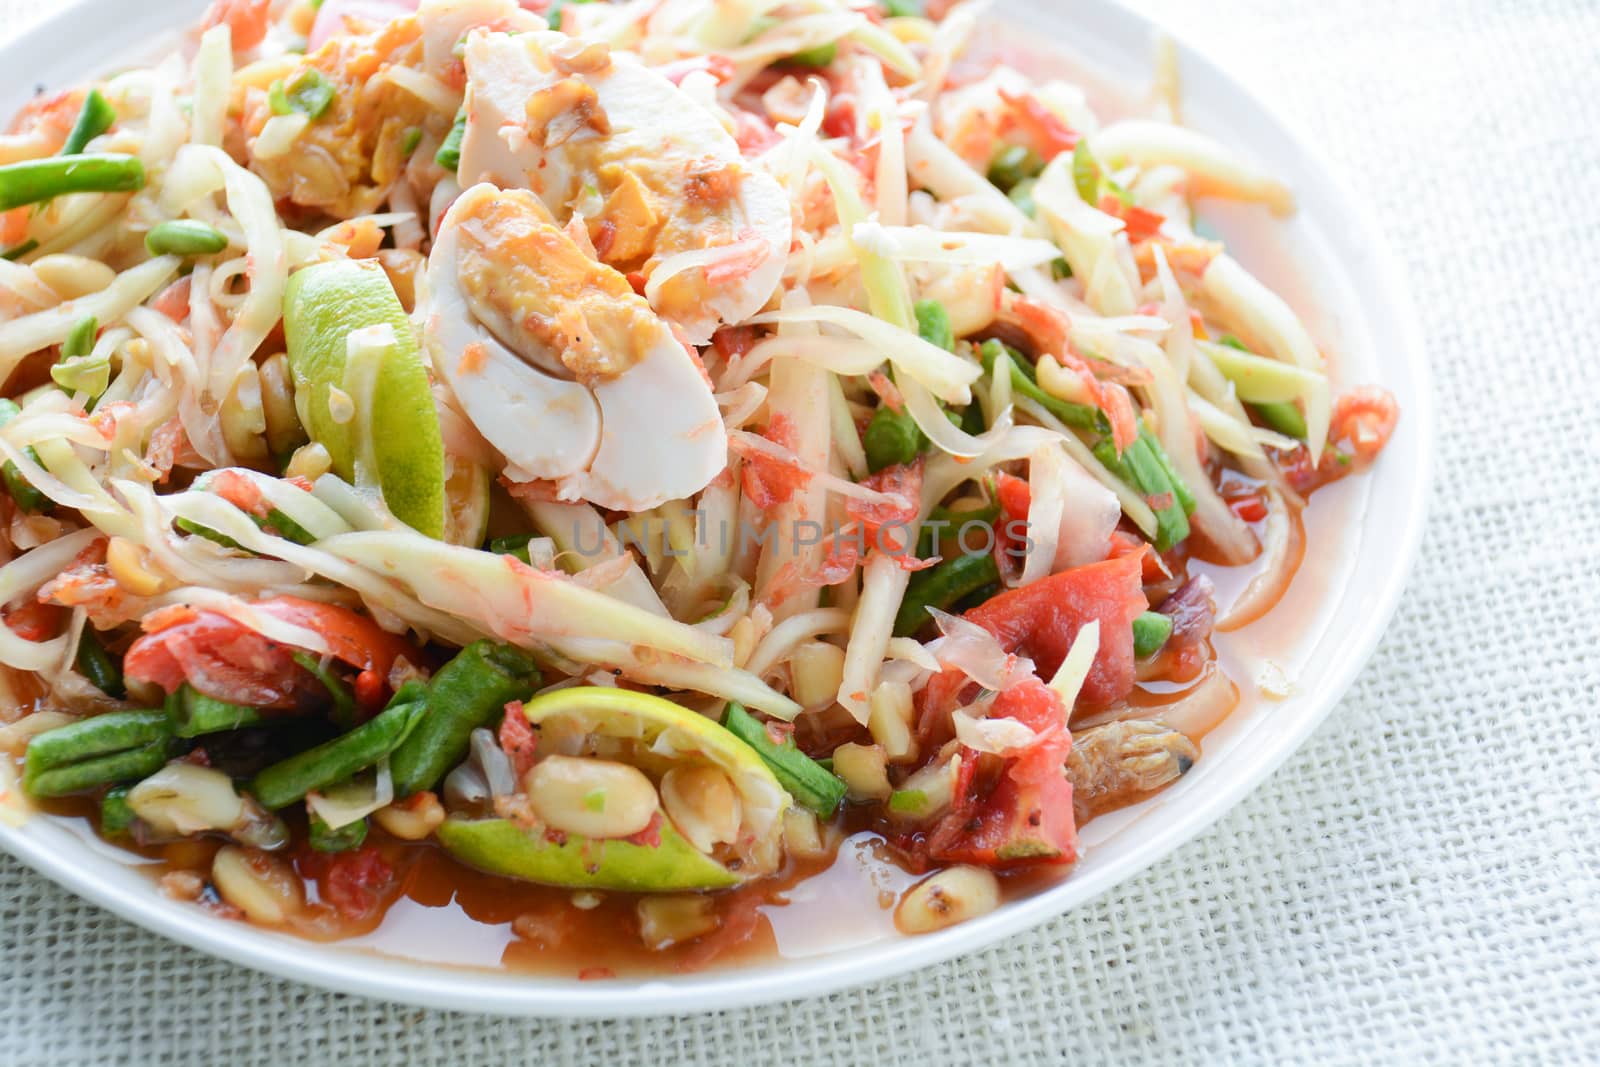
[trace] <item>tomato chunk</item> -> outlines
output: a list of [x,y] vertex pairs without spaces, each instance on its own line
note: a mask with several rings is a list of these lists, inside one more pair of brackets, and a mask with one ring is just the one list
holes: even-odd
[[1100,621],[1099,650],[1078,699],[1087,706],[1105,706],[1127,695],[1136,681],[1131,624],[1149,606],[1142,590],[1142,553],[1131,554],[1058,573],[1018,589],[1005,592],[966,613],[966,618],[992,633],[1007,651],[1020,652],[1034,660],[1040,677],[1053,677],[1082,626],[1093,620]]
[[964,753],[954,806],[929,835],[925,845],[928,857],[939,863],[966,863],[996,868],[1038,863],[1070,863],[1076,859],[1076,830],[1071,787],[1062,770],[1072,744],[1061,699],[1035,677],[1006,688],[997,698],[990,715],[1016,719],[1034,730],[1037,738],[1021,752],[1007,757],[1000,775],[986,785],[977,781],[978,759],[976,753]]

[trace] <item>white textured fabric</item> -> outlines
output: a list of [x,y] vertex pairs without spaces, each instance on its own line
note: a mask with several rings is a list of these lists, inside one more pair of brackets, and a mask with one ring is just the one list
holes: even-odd
[[[1600,817],[1600,432],[1590,417],[1600,401],[1600,199],[1593,194],[1600,169],[1600,3],[1584,0],[1144,0],[1142,5],[1223,61],[1300,123],[1373,202],[1410,271],[1436,370],[1442,419],[1439,476],[1424,559],[1384,644],[1345,703],[1295,759],[1209,833],[1101,900],[987,952],[877,987],[794,1005],[672,1020],[568,1023],[469,1018],[345,998],[240,970],[113,919],[0,856],[0,1064],[604,1063],[825,1064],[947,1063],[1594,1063],[1600,1055]],[[50,7],[49,0],[0,0],[0,27]]]

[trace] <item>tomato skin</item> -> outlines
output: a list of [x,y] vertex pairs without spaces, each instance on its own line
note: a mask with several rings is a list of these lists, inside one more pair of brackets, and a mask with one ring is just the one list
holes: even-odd
[[270,0],[216,0],[205,16],[202,29],[207,30],[222,24],[228,25],[231,33],[231,47],[235,53],[247,51],[259,45],[267,33],[270,21]]
[[1052,678],[1083,625],[1095,619],[1100,622],[1099,649],[1078,700],[1088,706],[1105,706],[1127,695],[1133,686],[1135,669],[1131,626],[1134,619],[1149,607],[1142,590],[1143,552],[1137,552],[1052,575],[1021,588],[1004,592],[967,612],[965,617],[993,634],[1008,651],[1021,652],[1034,660],[1040,678]]

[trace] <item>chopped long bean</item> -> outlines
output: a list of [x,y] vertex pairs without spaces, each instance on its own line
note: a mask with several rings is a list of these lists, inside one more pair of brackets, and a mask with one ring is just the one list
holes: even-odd
[[107,791],[102,799],[100,813],[100,830],[103,835],[110,837],[125,834],[136,820],[136,816],[127,800],[129,786],[116,786]]
[[25,782],[38,774],[81,761],[137,748],[154,743],[166,743],[173,734],[165,711],[114,712],[85,719],[40,734],[32,739],[27,748],[25,759]]
[[123,699],[126,695],[126,688],[119,664],[111,655],[92,629],[86,627],[81,635],[75,659],[75,668],[101,691],[114,699]]
[[326,853],[333,853],[349,851],[360,847],[367,837],[369,826],[368,820],[363,818],[333,830],[322,818],[313,812],[308,819],[308,843],[313,850]]
[[1008,194],[1025,180],[1035,179],[1044,169],[1044,161],[1031,149],[1022,145],[1013,145],[1003,149],[990,164],[987,176],[990,182]]
[[1094,456],[1112,473],[1135,488],[1146,498],[1157,518],[1157,533],[1155,544],[1158,550],[1166,551],[1189,536],[1190,529],[1186,512],[1173,484],[1143,433],[1119,456],[1110,438],[1104,439],[1094,446]]
[[45,797],[65,796],[89,791],[104,786],[137,780],[153,774],[166,764],[169,745],[163,740],[139,747],[92,758],[36,773],[24,785],[30,795]]
[[[0,469],[0,477],[7,491],[19,508],[26,512],[37,513],[48,511],[53,505],[51,500],[25,479],[14,462],[7,460]],[[20,408],[14,401],[0,397],[0,429],[20,414]],[[41,463],[37,451],[31,445],[22,450],[36,465]]]
[[1048,393],[1037,384],[1031,364],[1019,353],[997,340],[991,339],[980,345],[979,353],[985,373],[992,375],[999,356],[1006,353],[1010,358],[1012,391],[1034,400],[1067,426],[1083,429],[1104,431],[1107,427],[1105,416],[1099,409],[1091,405],[1065,401]]
[[729,703],[723,722],[724,727],[755,751],[798,804],[822,816],[829,817],[836,811],[846,792],[845,783],[820,763],[801,752],[789,736],[781,745],[773,740],[762,723],[753,718],[738,702]]
[[472,730],[490,723],[510,701],[529,699],[541,681],[538,666],[528,654],[512,646],[483,639],[466,647],[433,676],[424,699],[427,711],[418,725],[389,758],[396,794],[402,796],[434,788],[449,770],[466,758]]
[[229,241],[223,233],[206,223],[191,219],[177,219],[159,223],[146,234],[145,244],[148,251],[153,255],[173,254],[183,256],[207,255],[222,252],[228,247]]
[[169,696],[166,705],[167,714],[172,718],[174,734],[185,739],[236,729],[262,722],[264,717],[257,708],[234,704],[213,698],[197,691],[186,683]]
[[1153,655],[1165,645],[1173,630],[1173,621],[1171,617],[1160,613],[1147,611],[1136,618],[1132,624],[1135,656],[1141,659]]
[[132,192],[143,188],[146,178],[142,163],[132,155],[106,153],[60,156],[24,161],[0,166],[0,211],[41,202],[65,194],[81,192]]
[[303,799],[307,793],[324,789],[376,764],[395,751],[421,719],[426,707],[420,699],[395,703],[368,722],[336,738],[267,767],[252,780],[251,791],[264,807],[276,810]]
[[946,610],[974,591],[999,580],[998,566],[990,552],[960,555],[913,575],[896,616],[894,630],[895,636],[911,636],[930,621],[929,607]]
[[61,150],[61,155],[76,155],[82,153],[88,143],[111,128],[117,117],[116,112],[98,89],[91,89],[87,95],[76,121]]
[[454,172],[459,168],[462,143],[465,135],[467,118],[466,110],[464,106],[458,113],[449,132],[438,150],[435,157],[437,163],[446,170]]

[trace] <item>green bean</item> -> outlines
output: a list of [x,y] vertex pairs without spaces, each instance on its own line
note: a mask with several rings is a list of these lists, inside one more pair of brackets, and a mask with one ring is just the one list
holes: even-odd
[[409,158],[421,143],[424,134],[420,127],[409,127],[404,133],[401,147],[402,155]]
[[1112,473],[1138,490],[1150,502],[1157,519],[1156,547],[1164,552],[1186,538],[1190,532],[1187,516],[1172,484],[1145,438],[1140,436],[1119,456],[1110,437],[1094,445],[1093,454]]
[[481,639],[462,650],[431,679],[425,699],[427,711],[419,724],[389,758],[396,794],[402,796],[434,788],[445,775],[466,757],[473,729],[487,725],[511,701],[529,699],[542,680],[533,657],[515,647]]
[[331,829],[320,816],[313,812],[308,819],[308,843],[313,850],[326,853],[335,853],[353,850],[361,846],[367,837],[369,826],[367,818],[363,818],[336,829]]
[[137,818],[127,800],[129,786],[115,786],[104,795],[101,803],[99,828],[102,835],[108,837],[116,837],[127,833]]
[[1268,428],[1285,435],[1302,441],[1307,438],[1308,432],[1305,416],[1298,406],[1291,401],[1253,403],[1249,406]]
[[1153,655],[1161,649],[1169,638],[1173,629],[1173,621],[1170,616],[1155,612],[1147,611],[1136,618],[1132,623],[1135,657],[1142,659]]
[[923,13],[921,0],[883,0],[886,12],[889,17],[920,17]]
[[41,797],[54,797],[86,792],[104,786],[145,778],[161,769],[168,759],[168,743],[163,740],[139,747],[117,752],[39,772],[24,784],[29,795]]
[[863,436],[863,444],[870,472],[876,472],[890,466],[912,463],[920,453],[926,439],[912,417],[904,411],[897,412],[886,405],[881,405],[874,413]]
[[298,76],[291,84],[277,81],[270,86],[268,96],[269,108],[273,114],[281,116],[299,112],[314,121],[322,117],[331,106],[337,94],[336,89],[321,72],[313,68],[309,68]]
[[531,563],[531,557],[529,551],[529,544],[534,539],[534,534],[523,534],[493,539],[489,543],[488,550],[495,555],[512,555],[524,563]]
[[172,721],[175,735],[187,739],[232,730],[262,722],[264,717],[260,710],[219,700],[197,691],[185,683],[167,698],[166,711]]
[[895,636],[911,636],[930,621],[929,608],[946,610],[974,590],[999,580],[998,567],[991,552],[963,554],[912,575],[895,620],[894,631]]
[[725,728],[755,751],[797,803],[821,816],[829,817],[836,811],[846,792],[845,783],[838,778],[821,762],[812,759],[799,750],[791,735],[780,745],[772,740],[764,725],[755,719],[738,702],[730,702],[723,721]]
[[943,349],[948,352],[953,352],[956,340],[948,313],[942,302],[935,300],[921,300],[914,305],[914,312],[918,326],[918,333],[922,339]]
[[1044,170],[1044,161],[1028,147],[1021,145],[1013,145],[1005,148],[992,160],[987,173],[988,180],[999,189],[1008,193],[1025,180],[1034,179]]
[[1192,492],[1174,467],[1170,458],[1155,434],[1151,432],[1147,424],[1141,422],[1139,436],[1159,464],[1186,515],[1192,514],[1196,508],[1197,502]]
[[1036,382],[1032,365],[1020,353],[999,341],[991,339],[980,345],[979,354],[985,373],[992,375],[999,356],[1004,353],[1010,357],[1012,391],[1032,399],[1069,427],[1104,431],[1108,425],[1103,413],[1094,406],[1061,400],[1042,389]]
[[94,315],[82,317],[74,323],[63,343],[61,355],[65,359],[88,355],[92,351],[98,330],[98,321]]
[[252,780],[251,791],[259,802],[269,809],[279,809],[304,798],[307,793],[326,788],[378,763],[397,748],[421,719],[426,707],[422,701],[395,703],[368,722],[336,738],[265,768]]
[[105,153],[60,156],[24,161],[0,166],[0,211],[41,202],[64,194],[80,192],[128,192],[140,190],[145,185],[145,174],[141,161],[130,155]]
[[0,254],[0,258],[9,261],[16,261],[39,247],[39,242],[34,239],[30,239]]
[[467,116],[466,109],[464,105],[456,116],[451,128],[436,154],[435,159],[440,166],[449,171],[454,172],[459,168],[462,143],[465,135]]
[[1034,194],[1037,184],[1037,179],[1029,178],[1019,182],[1010,189],[1006,195],[1017,208],[1030,218],[1035,218],[1037,211]]
[[114,699],[123,699],[126,695],[126,688],[119,665],[92,629],[85,628],[81,635],[75,659],[75,668],[101,691]]
[[146,233],[145,243],[147,250],[153,255],[199,256],[222,252],[229,246],[228,238],[218,230],[206,223],[191,219],[178,219],[159,223]]
[[98,89],[92,89],[88,94],[72,129],[61,150],[60,155],[76,155],[81,153],[90,141],[104,133],[116,122],[116,112]]
[[350,729],[355,723],[355,704],[353,694],[349,686],[318,657],[304,651],[298,651],[291,654],[296,663],[313,675],[321,682],[329,694],[333,706],[329,718],[341,729]]
[[942,528],[958,533],[963,524],[976,522],[991,525],[1000,519],[1001,509],[996,501],[979,508],[959,511],[944,507],[934,508],[921,526],[917,551],[918,558],[928,558],[935,554],[937,543],[944,535]]
[[[50,510],[54,503],[39,490],[26,480],[15,463],[8,460],[0,470],[0,478],[4,483],[7,491],[19,508],[26,512],[39,513]],[[14,401],[0,397],[0,429],[20,414],[20,408]],[[36,450],[31,445],[22,450],[35,463],[43,466]]]
[[165,711],[114,712],[89,718],[42,733],[32,739],[26,749],[24,782],[25,786],[39,775],[83,761],[136,749],[153,744],[165,745],[172,736],[171,725]]
[[801,51],[788,57],[787,62],[792,64],[815,68],[825,68],[831,65],[837,57],[837,43],[830,43]]

